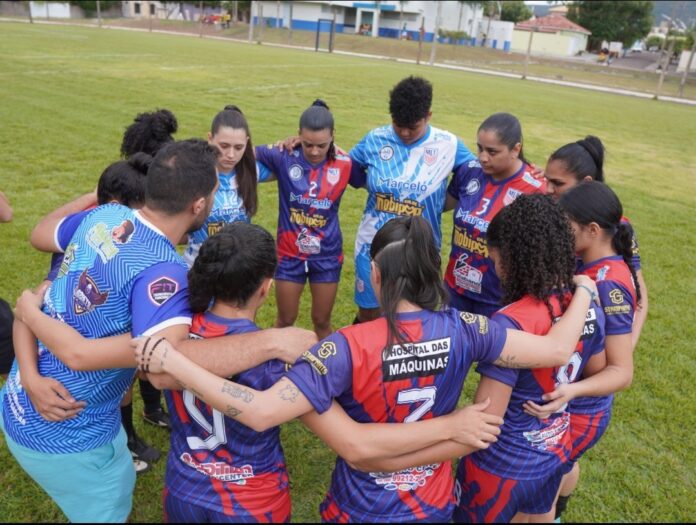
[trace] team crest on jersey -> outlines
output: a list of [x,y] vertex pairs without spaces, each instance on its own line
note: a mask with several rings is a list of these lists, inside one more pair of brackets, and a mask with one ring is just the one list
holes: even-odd
[[109,296],[109,291],[101,292],[98,286],[92,278],[88,274],[85,268],[79,278],[78,285],[74,291],[73,296],[73,308],[76,314],[80,315],[91,312],[95,308],[104,304]]
[[523,192],[510,188],[509,188],[506,193],[503,199],[503,203],[506,207],[507,206],[513,203]]
[[332,185],[332,186],[338,183],[340,179],[340,169],[338,168],[329,168],[327,171],[327,179],[328,183]]
[[380,149],[379,154],[380,158],[384,161],[388,161],[392,158],[394,154],[394,149],[390,146],[385,146]]
[[475,293],[481,293],[482,281],[483,276],[482,272],[467,263],[468,254],[464,253],[456,260],[453,272],[455,279],[456,286]]
[[424,149],[424,158],[423,156],[424,161],[427,165],[431,166],[437,161],[438,155],[438,149],[433,147],[428,147]]
[[150,299],[159,306],[163,304],[177,292],[179,287],[178,283],[174,280],[167,277],[162,277],[150,283],[148,287],[148,294]]
[[598,270],[595,281],[602,281],[606,279],[606,276],[610,268],[607,264]]
[[318,237],[309,235],[306,228],[303,228],[300,233],[295,244],[298,246],[300,253],[307,254],[316,254],[320,253],[321,249],[321,239]]
[[478,179],[472,179],[467,185],[465,190],[468,196],[469,195],[473,195],[477,193],[480,189],[481,185]]
[[295,164],[290,167],[289,172],[289,176],[292,181],[298,181],[302,178],[303,174],[303,170],[301,166],[297,164]]
[[371,472],[370,475],[374,480],[377,485],[388,491],[403,491],[405,492],[415,490],[425,485],[428,478],[434,475],[435,471],[439,468],[441,464],[431,464],[390,473],[380,472]]

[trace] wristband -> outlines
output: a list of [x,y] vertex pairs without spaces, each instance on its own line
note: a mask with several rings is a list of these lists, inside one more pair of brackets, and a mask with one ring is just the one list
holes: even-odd
[[586,290],[590,295],[592,301],[594,301],[596,299],[597,295],[592,289],[587,286],[583,284],[579,284],[575,286]]

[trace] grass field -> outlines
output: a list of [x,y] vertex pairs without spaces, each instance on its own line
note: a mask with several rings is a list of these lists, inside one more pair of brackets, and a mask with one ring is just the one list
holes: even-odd
[[[587,91],[393,63],[172,36],[70,27],[1,23],[0,34],[0,188],[11,199],[15,212],[14,222],[1,226],[0,296],[11,301],[23,288],[35,285],[45,275],[49,257],[34,252],[27,242],[32,227],[42,215],[80,194],[92,190],[103,168],[117,158],[122,131],[138,112],[165,106],[177,115],[181,127],[177,138],[203,137],[215,113],[228,103],[238,104],[248,116],[256,145],[294,134],[301,111],[319,96],[335,111],[338,143],[348,149],[371,128],[388,122],[388,91],[398,80],[412,73],[426,76],[435,86],[433,124],[456,133],[472,145],[478,124],[496,110],[516,113],[524,127],[526,156],[541,164],[556,147],[591,133],[602,137],[608,149],[607,173],[637,231],[651,300],[650,315],[637,352],[633,387],[618,396],[611,427],[603,441],[583,461],[584,477],[566,516],[569,522],[690,521],[696,514],[695,361],[696,317],[693,298],[696,293],[694,210],[696,206],[696,108]],[[295,521],[318,521],[317,509],[329,480],[334,455],[300,425],[286,424],[282,433],[291,477]],[[65,521],[62,515],[15,463],[4,445],[0,445],[0,487],[0,511],[3,521]],[[349,324],[353,318],[351,259],[355,232],[365,199],[364,191],[347,190],[341,211],[347,261],[334,314],[335,326]],[[160,522],[163,461],[138,480],[132,521]],[[257,222],[274,232],[277,215],[277,194],[274,185],[263,185]],[[166,451],[166,433],[139,425],[145,438]],[[274,317],[273,303],[262,309],[258,324],[269,327]],[[469,400],[477,379],[472,372],[462,399]],[[310,327],[306,297],[298,324]],[[443,219],[446,252],[452,216]]]

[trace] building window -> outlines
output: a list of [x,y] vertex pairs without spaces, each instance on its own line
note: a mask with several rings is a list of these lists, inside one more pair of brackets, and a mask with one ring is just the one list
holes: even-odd
[[134,5],[134,13],[137,15],[141,14],[141,6],[139,2],[135,2]]
[[155,4],[150,3],[149,6],[150,10],[150,14],[151,16],[155,16]]

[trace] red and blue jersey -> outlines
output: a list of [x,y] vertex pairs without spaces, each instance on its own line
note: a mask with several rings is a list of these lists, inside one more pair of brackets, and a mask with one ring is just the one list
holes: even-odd
[[[605,329],[606,336],[628,334],[632,333],[633,319],[637,300],[635,286],[631,272],[621,256],[619,255],[602,258],[580,267],[577,273],[591,277],[596,283],[598,289],[600,303],[606,318]],[[574,414],[592,414],[602,411],[608,411],[611,407],[613,400],[613,394],[608,396],[592,397],[585,397],[574,399],[569,405],[569,411]]]
[[521,194],[545,193],[546,182],[535,178],[529,165],[525,164],[513,175],[501,181],[496,181],[484,172],[476,159],[458,168],[448,187],[448,193],[458,201],[454,213],[454,223],[450,257],[445,276],[445,281],[450,288],[470,300],[489,305],[499,305],[502,295],[499,279],[489,256],[487,241],[487,232],[490,222],[502,208],[512,203]]
[[[387,324],[384,318],[342,329],[320,342],[302,356],[286,376],[299,388],[319,413],[326,412],[335,398],[353,419],[359,422],[401,423],[427,419],[452,412],[456,407],[468,369],[473,361],[493,362],[500,356],[506,339],[506,331],[484,317],[449,309],[440,312],[422,311],[398,314],[398,325],[405,339],[405,344],[387,344]],[[338,457],[322,515],[325,521],[391,522],[448,521],[453,508],[453,483],[450,463],[428,465],[396,472],[361,472],[353,469],[342,459]]]
[[279,213],[277,237],[277,248],[278,256],[305,259],[334,258],[342,261],[343,253],[343,241],[338,212],[341,198],[349,181],[351,169],[351,158],[337,150],[335,160],[327,160],[317,165],[310,164],[304,156],[301,147],[291,151],[277,149],[271,145],[256,148],[257,161],[276,174],[278,180],[279,196]]
[[[181,499],[216,512],[246,520],[253,517],[259,522],[281,522],[286,520],[290,513],[289,485],[284,456],[279,437],[279,426],[263,432],[257,432],[205,404],[189,391],[165,391],[172,423],[171,444],[166,471],[165,484],[168,491]],[[233,334],[239,334],[259,330],[251,320],[222,318],[206,311],[194,316],[191,332],[193,338],[210,338]],[[269,389],[285,372],[285,365],[280,361],[272,360],[233,377],[234,382],[259,390]]]
[[[562,367],[535,369],[510,369],[488,364],[480,364],[477,369],[479,373],[512,387],[512,392],[498,441],[487,449],[478,451],[470,457],[478,467],[502,477],[519,480],[538,479],[551,475],[560,465],[567,461],[571,450],[571,437],[568,429],[570,417],[565,409],[544,420],[526,414],[523,409],[524,402],[530,400],[543,405],[542,395],[553,391],[559,384],[572,382],[579,378],[587,362],[593,355],[604,351],[604,316],[601,308],[593,304],[588,310],[583,333],[573,354],[568,363]],[[506,328],[515,329],[538,335],[546,335],[553,324],[549,310],[544,302],[528,295],[502,309],[492,317],[494,321]],[[550,301],[556,319],[562,314],[558,296],[551,296]]]

